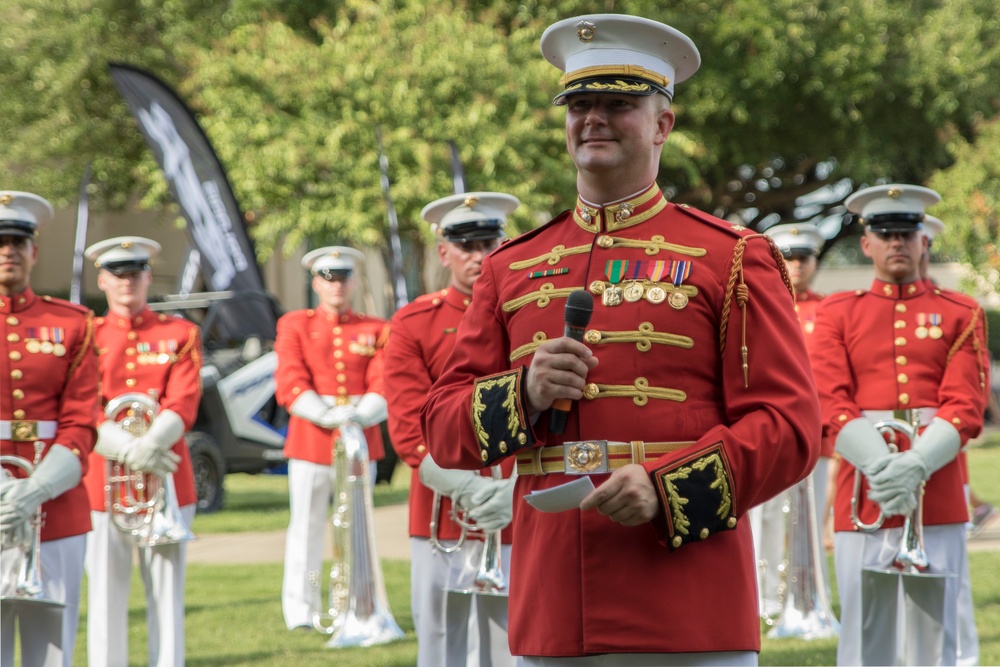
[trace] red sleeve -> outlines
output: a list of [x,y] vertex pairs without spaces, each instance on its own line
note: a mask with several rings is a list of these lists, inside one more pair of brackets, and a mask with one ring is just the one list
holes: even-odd
[[305,364],[302,340],[304,325],[308,320],[300,316],[293,319],[298,313],[293,312],[278,319],[275,347],[278,362],[275,374],[277,402],[287,409],[303,391],[315,389],[311,373]]
[[159,400],[161,409],[168,409],[179,415],[183,421],[186,431],[192,428],[196,420],[202,392],[200,373],[202,362],[200,331],[196,326],[189,327],[187,340],[178,353],[178,358],[171,367],[162,396]]
[[384,384],[385,350],[390,330],[387,321],[382,327],[375,342],[375,352],[366,369],[365,378],[365,389],[366,393],[376,393],[384,396]]
[[93,337],[93,314],[88,312],[85,318],[79,318],[79,326],[73,338],[73,347],[68,351],[73,360],[68,369],[60,401],[57,431],[53,441],[70,449],[80,457],[83,474],[87,472],[89,456],[96,442],[96,416],[99,412],[98,379],[98,368]]
[[858,393],[854,373],[849,371],[852,367],[843,333],[845,329],[842,320],[842,301],[840,297],[822,302],[817,309],[815,329],[813,334],[812,363],[820,398],[822,414],[823,437],[835,442],[841,428],[851,420],[861,417],[862,411],[854,398]]
[[981,431],[986,407],[986,400],[989,383],[989,371],[983,364],[982,350],[985,346],[985,316],[981,307],[971,311],[962,333],[949,352],[949,357],[938,393],[939,407],[937,416],[954,425],[960,433],[963,446],[970,438],[978,436]]
[[420,409],[427,397],[433,383],[419,343],[404,321],[397,316],[392,322],[389,341],[385,351],[385,367],[384,380],[385,394],[388,404],[388,427],[393,446],[398,455],[412,468],[417,468],[427,452],[422,435],[420,421]]

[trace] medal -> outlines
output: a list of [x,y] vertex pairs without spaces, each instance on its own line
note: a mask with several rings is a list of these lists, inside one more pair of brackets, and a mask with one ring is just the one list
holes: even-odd
[[64,338],[64,329],[61,327],[52,328],[52,336],[54,343],[53,342],[51,353],[59,357],[64,356],[66,352],[65,347],[63,344]]
[[30,353],[38,353],[40,349],[40,344],[38,340],[34,339],[30,339],[26,341],[26,350]]
[[54,350],[54,344],[47,340],[41,342],[40,349],[43,354],[51,354]]
[[679,310],[685,308],[689,302],[688,296],[681,291],[682,284],[690,275],[692,267],[692,261],[678,261],[669,262],[669,275],[674,288],[670,296],[669,303],[672,307]]
[[918,325],[914,333],[915,337],[919,339],[925,339],[928,335],[928,331],[926,327],[926,313],[917,313],[917,323]]
[[623,279],[630,263],[626,260],[609,260],[606,262],[605,273],[611,283],[606,289],[602,296],[602,304],[609,307],[617,306],[621,304],[623,300],[623,289],[617,285]]
[[674,308],[679,310],[684,308],[689,302],[687,295],[679,291],[675,291],[670,294],[668,301],[669,305]]
[[636,302],[642,299],[645,291],[643,285],[639,282],[631,282],[624,289],[624,299],[629,302]]
[[930,323],[931,325],[928,330],[928,334],[931,339],[940,339],[943,335],[943,331],[940,326],[942,318],[940,314],[930,314]]
[[652,304],[661,304],[666,298],[666,292],[661,286],[656,285],[649,288],[646,292],[645,299]]
[[623,296],[623,292],[621,288],[614,285],[609,285],[602,294],[602,304],[606,306],[619,306],[622,302]]
[[58,357],[63,357],[66,353],[66,349],[64,345],[60,343],[56,343],[53,347],[53,354]]

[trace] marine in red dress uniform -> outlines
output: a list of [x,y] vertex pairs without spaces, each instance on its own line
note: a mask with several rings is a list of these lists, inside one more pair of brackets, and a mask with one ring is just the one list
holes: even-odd
[[[30,273],[37,260],[36,231],[53,217],[51,204],[34,194],[0,190],[0,379],[0,455],[19,457],[35,467],[29,478],[22,468],[5,463],[0,498],[0,526],[4,537],[3,596],[15,595],[9,588],[12,558],[18,558],[12,537],[28,530],[39,505],[42,513],[40,562],[42,570],[42,597],[67,605],[61,609],[5,602],[2,606],[2,663],[13,665],[16,622],[19,626],[23,664],[71,665],[76,632],[86,533],[91,527],[85,489],[80,480],[96,438],[97,364],[93,349],[93,324],[91,311],[65,301],[35,294],[29,286]],[[51,612],[62,618],[54,623]]]
[[[579,197],[574,209],[504,245],[486,258],[447,370],[434,386],[422,412],[425,440],[440,465],[475,468],[513,456],[517,459],[510,622],[511,650],[518,655],[564,657],[611,653],[683,653],[690,664],[752,664],[761,645],[748,510],[802,479],[816,462],[819,442],[819,410],[803,342],[787,334],[798,327],[780,256],[767,238],[695,210],[667,202],[653,180],[674,118],[663,97],[695,71],[700,59],[692,41],[668,26],[632,16],[596,15],[564,20],[550,27],[542,37],[542,54],[566,72],[567,144],[577,166]],[[597,487],[576,509],[553,513],[540,512],[521,500],[524,495],[574,481],[588,473]],[[566,299],[574,290],[588,290],[597,300],[582,343],[563,336]],[[557,399],[575,399],[563,434],[552,433],[548,407]]]
[[[110,238],[92,245],[84,253],[99,268],[98,285],[108,299],[108,314],[96,320],[95,341],[100,371],[100,412],[99,438],[85,478],[94,528],[88,538],[87,560],[88,584],[88,662],[92,665],[116,665],[128,662],[128,604],[133,558],[135,550],[147,597],[148,652],[152,666],[181,667],[185,661],[184,596],[186,545],[182,542],[169,543],[171,538],[188,536],[197,503],[190,454],[183,436],[195,423],[201,396],[200,370],[202,363],[199,327],[184,319],[154,312],[146,305],[151,281],[150,260],[160,251],[160,245],[151,239],[130,236]],[[170,505],[179,513],[182,524],[170,535],[157,536],[157,546],[137,549],[134,537],[117,528],[106,510],[106,485],[108,461],[126,463],[132,470],[171,479],[177,500]],[[110,402],[125,394],[141,394],[153,400],[159,409],[144,434],[135,437],[115,424],[126,416],[124,410],[110,419],[104,414]]]
[[324,247],[306,254],[302,265],[312,273],[312,286],[320,301],[319,307],[289,312],[278,319],[275,351],[279,360],[275,376],[277,402],[290,410],[289,429],[283,454],[289,459],[290,521],[286,542],[285,569],[282,599],[287,628],[310,627],[320,596],[315,585],[321,566],[327,512],[332,492],[330,473],[334,439],[339,425],[351,420],[363,427],[371,463],[384,458],[384,449],[378,424],[385,419],[385,400],[383,396],[383,351],[389,327],[383,319],[353,312],[349,306],[355,268],[364,258],[358,250],[342,247]]
[[[466,662],[465,642],[448,642],[448,635],[464,635],[470,624],[463,622],[460,627],[447,627],[446,617],[447,589],[460,590],[472,588],[482,551],[484,531],[506,526],[510,522],[512,483],[493,481],[490,471],[442,471],[436,475],[439,487],[437,513],[433,511],[435,490],[420,480],[434,461],[422,464],[429,454],[420,429],[419,412],[434,381],[442,375],[455,341],[457,329],[470,304],[473,284],[480,274],[483,257],[499,245],[507,215],[520,204],[514,196],[480,192],[448,196],[427,205],[421,213],[438,235],[438,251],[443,265],[450,270],[450,287],[421,297],[400,309],[392,319],[385,363],[385,387],[389,413],[389,429],[395,451],[412,468],[409,503],[409,533],[411,537],[411,602],[418,639],[418,665],[431,666]],[[435,523],[434,538],[446,549],[453,549],[463,530],[450,517],[453,497],[460,486],[460,506],[487,528],[466,533],[466,543],[453,553],[439,550],[431,541],[431,523]],[[481,644],[507,646],[505,609],[489,637],[479,637]],[[503,478],[509,478],[513,468],[512,459],[504,462]],[[510,545],[510,528],[502,532],[502,544]],[[447,646],[457,646],[455,655],[446,654]],[[503,547],[503,555],[509,558],[509,546]],[[472,623],[472,627],[486,627],[480,623]],[[432,485],[436,474],[430,472]]]
[[[916,508],[920,484],[926,480],[923,502],[924,541],[933,569],[957,576],[965,559],[964,525],[968,517],[957,455],[961,446],[981,431],[988,376],[981,351],[985,343],[983,311],[966,298],[929,287],[919,276],[917,265],[925,246],[919,230],[925,207],[940,199],[933,191],[913,185],[887,185],[863,189],[847,200],[848,209],[860,214],[868,227],[861,246],[875,262],[876,276],[870,289],[831,295],[822,302],[817,317],[813,363],[823,408],[824,436],[833,439],[842,458],[838,472],[835,508],[835,553],[842,611],[842,633],[838,653],[839,664],[881,664],[895,660],[896,633],[895,622],[896,588],[885,592],[876,612],[862,617],[860,572],[863,567],[889,567],[900,541],[904,518]],[[944,635],[930,653],[907,656],[918,664],[955,664],[955,620],[958,577],[945,578]],[[900,438],[900,453],[891,455],[872,423],[895,417],[917,422],[922,433],[913,447],[906,437]],[[879,512],[886,517],[881,530],[862,535],[852,519],[851,505],[856,469],[863,471],[858,513],[861,523],[872,524]],[[862,624],[877,630],[876,618],[887,625],[867,642],[862,637]],[[923,632],[925,644],[934,632]]]

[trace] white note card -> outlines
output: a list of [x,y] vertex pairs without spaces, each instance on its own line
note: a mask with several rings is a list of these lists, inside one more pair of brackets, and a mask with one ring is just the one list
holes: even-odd
[[534,508],[544,512],[559,512],[578,508],[583,499],[593,491],[595,487],[589,476],[584,475],[571,482],[555,487],[530,493],[523,498]]

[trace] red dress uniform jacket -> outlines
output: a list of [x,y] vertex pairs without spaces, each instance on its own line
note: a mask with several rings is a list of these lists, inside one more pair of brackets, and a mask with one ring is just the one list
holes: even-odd
[[[47,296],[38,297],[30,288],[15,296],[0,296],[0,315],[3,319],[0,351],[0,422],[6,424],[0,444],[0,453],[35,461],[34,443],[39,440],[45,444],[42,457],[54,443],[61,444],[79,456],[84,474],[96,439],[95,415],[97,408],[97,362],[93,346],[93,318],[89,309]],[[81,484],[41,506],[45,516],[40,539],[47,541],[88,533],[91,527],[85,487]],[[17,477],[25,477],[19,468],[7,467]]]
[[[111,313],[96,320],[95,336],[101,379],[101,423],[105,420],[103,410],[111,400],[125,393],[145,393],[155,398],[161,410],[172,410],[183,420],[185,431],[190,430],[196,421],[201,395],[200,373],[202,362],[200,331],[196,325],[180,317],[158,314],[147,308],[131,319]],[[174,479],[179,507],[193,504],[197,501],[191,461],[185,440],[181,438],[171,449],[181,457]],[[106,459],[95,452],[91,454],[91,465],[85,480],[92,511],[105,512]]]
[[[968,299],[927,286],[923,281],[902,285],[886,283],[876,279],[869,291],[844,292],[825,298],[817,313],[813,362],[823,410],[824,435],[834,441],[844,423],[861,416],[863,410],[898,410],[918,408],[937,408],[937,416],[955,425],[963,443],[981,432],[988,382],[982,354],[985,344],[984,316],[981,308]],[[926,526],[965,522],[968,517],[958,459],[933,474],[926,484],[923,519]],[[836,531],[851,531],[850,505],[856,468],[842,460],[838,473],[834,520]],[[867,483],[861,484],[859,516],[863,522],[872,522],[878,513],[878,506],[867,500]],[[902,526],[905,517],[892,517],[885,520],[884,527]]]
[[[780,256],[770,240],[692,209],[668,203],[655,185],[635,198],[597,210],[579,200],[575,209],[499,248],[486,258],[447,370],[434,386],[422,412],[424,437],[441,466],[473,468],[516,453],[519,459],[515,500],[509,637],[512,654],[571,656],[602,653],[760,650],[760,634],[751,533],[744,513],[805,477],[815,464],[819,446],[819,409],[802,337],[787,334],[798,329],[789,288],[779,273]],[[627,442],[650,474],[661,501],[661,512],[648,526],[624,527],[593,511],[539,512],[520,500],[528,492],[554,487],[577,478],[560,472],[529,474],[537,448],[585,439]],[[601,363],[588,374],[584,399],[574,404],[563,435],[548,433],[549,412],[530,423],[523,385],[533,353],[542,342],[563,336],[565,298],[581,287],[598,295],[584,339]],[[656,455],[655,443],[679,443]],[[596,487],[608,478],[601,473],[592,479]],[[747,346],[747,366],[740,351]]]
[[[471,301],[470,297],[452,287],[421,297],[399,310],[391,320],[389,341],[386,347],[385,376],[385,394],[388,404],[388,423],[390,436],[396,453],[412,468],[409,502],[409,535],[428,539],[434,492],[420,482],[418,468],[427,451],[420,428],[420,410],[434,382],[443,372],[454,345],[458,326]],[[441,498],[437,520],[437,539],[459,539],[461,528],[450,519],[451,501],[447,496]],[[514,463],[512,459],[505,462],[503,469],[504,477],[510,477]],[[512,528],[502,530],[502,541],[508,544]],[[468,535],[477,538],[483,534],[476,532]]]
[[[795,293],[795,310],[801,326],[807,350],[811,354],[813,350],[816,313],[820,301],[826,296],[812,290]],[[821,444],[821,456],[829,458],[834,457],[834,440],[824,437]]]
[[[368,392],[383,394],[383,354],[389,325],[383,319],[351,312],[336,315],[321,308],[288,312],[278,320],[275,348],[278,358],[276,374],[276,398],[280,405],[288,408],[303,391],[312,390],[322,396],[333,396],[341,405]],[[338,430],[323,429],[307,420],[291,415],[284,451],[284,456],[329,466],[332,462],[333,439]],[[364,429],[371,462],[384,458],[384,447],[379,426]]]

